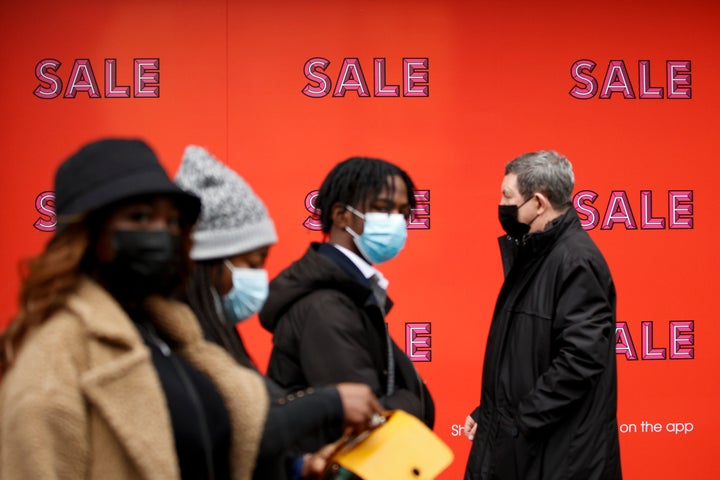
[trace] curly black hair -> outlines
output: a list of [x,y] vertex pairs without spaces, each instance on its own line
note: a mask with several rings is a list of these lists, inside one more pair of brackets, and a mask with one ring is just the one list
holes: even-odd
[[384,160],[364,157],[352,157],[337,164],[328,174],[320,187],[317,204],[324,233],[329,233],[332,226],[332,206],[338,203],[348,205],[364,207],[376,200],[384,188],[389,189],[390,194],[395,193],[391,178],[397,175],[402,179],[406,186],[408,193],[408,202],[411,208],[415,208],[416,202],[413,192],[415,188],[412,180],[404,170],[393,164]]

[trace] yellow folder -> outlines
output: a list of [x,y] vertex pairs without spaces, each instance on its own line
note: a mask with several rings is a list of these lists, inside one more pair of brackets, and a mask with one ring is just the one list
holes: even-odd
[[[433,479],[452,463],[454,456],[452,450],[419,419],[401,410],[391,411],[383,424],[352,439],[327,462],[337,470],[339,466],[364,480],[426,480]],[[348,478],[341,475],[334,478]]]

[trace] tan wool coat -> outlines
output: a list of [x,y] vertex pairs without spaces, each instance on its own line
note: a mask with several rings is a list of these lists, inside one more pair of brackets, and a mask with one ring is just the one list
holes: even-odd
[[[178,479],[180,475],[171,422],[164,393],[147,347],[129,317],[106,291],[89,279],[84,279],[75,294],[70,296],[65,307],[51,317],[27,338],[17,359],[0,384],[0,480],[85,479]],[[154,296],[145,303],[156,327],[179,345],[175,350],[213,382],[224,401],[231,420],[231,473],[234,480],[251,479],[269,403],[263,380],[258,374],[238,366],[223,349],[204,340],[194,315],[185,304]]]

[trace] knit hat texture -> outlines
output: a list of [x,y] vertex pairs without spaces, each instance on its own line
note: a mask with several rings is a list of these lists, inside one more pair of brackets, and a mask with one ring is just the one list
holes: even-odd
[[107,138],[86,144],[62,163],[55,174],[55,208],[58,220],[58,232],[76,215],[88,213],[115,202],[139,195],[158,194],[167,194],[174,198],[183,215],[190,224],[194,223],[200,210],[200,200],[195,196],[185,192],[172,182],[153,151],[144,141],[136,139]]
[[202,147],[191,145],[185,149],[181,165],[175,179],[178,186],[199,196],[203,202],[201,212],[193,233],[194,244],[190,254],[192,260],[202,260],[224,258],[248,252],[277,242],[277,236],[274,225],[263,202],[254,192],[248,183],[234,171],[222,163]]

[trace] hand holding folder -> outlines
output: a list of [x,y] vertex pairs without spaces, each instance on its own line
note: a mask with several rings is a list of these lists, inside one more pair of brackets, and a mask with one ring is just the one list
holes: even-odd
[[328,466],[322,476],[323,480],[359,479],[366,480],[432,480],[451,464],[454,456],[449,447],[423,423],[415,417],[401,410],[390,411],[380,424],[360,433],[346,436],[328,462]]

